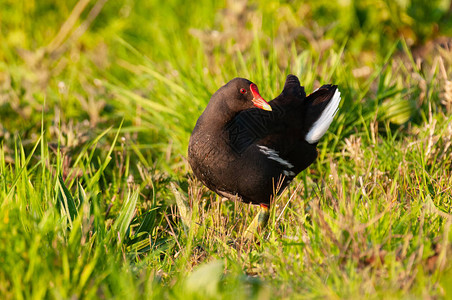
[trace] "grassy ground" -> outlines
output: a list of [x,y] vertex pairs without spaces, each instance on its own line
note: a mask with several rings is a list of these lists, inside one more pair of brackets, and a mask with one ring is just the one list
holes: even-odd
[[[0,5],[0,295],[1,299],[79,298],[251,298],[452,298],[452,206],[452,54],[450,1],[377,1],[349,2],[313,1],[309,3],[266,1],[119,1],[1,0]],[[319,143],[319,157],[274,203],[268,229],[252,244],[239,238],[256,213],[254,207],[221,199],[193,179],[185,157],[188,139],[195,122],[214,91],[236,75],[255,81],[266,100],[277,96],[288,73],[297,74],[308,92],[324,83],[338,84],[343,96],[341,108],[327,135]]]

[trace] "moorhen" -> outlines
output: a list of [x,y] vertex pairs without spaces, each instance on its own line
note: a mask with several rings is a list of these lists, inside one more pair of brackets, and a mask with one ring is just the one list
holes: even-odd
[[256,84],[244,78],[234,78],[214,93],[204,111],[197,121],[189,142],[188,153],[188,160],[196,177],[210,189],[218,194],[227,198],[260,205],[262,210],[255,219],[255,229],[266,225],[269,214],[268,208],[274,196],[288,185],[296,175],[313,163],[317,156],[316,144],[329,127],[337,111],[341,98],[337,85],[324,85],[307,96],[297,77],[293,75],[288,75],[282,93],[268,104],[260,95]]

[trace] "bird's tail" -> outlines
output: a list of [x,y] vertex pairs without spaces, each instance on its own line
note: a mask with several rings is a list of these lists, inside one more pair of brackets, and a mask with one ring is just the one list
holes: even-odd
[[306,134],[305,139],[310,144],[316,143],[325,134],[338,110],[338,108],[341,98],[337,85],[324,85],[312,93],[305,99],[305,105],[307,105],[305,119]]

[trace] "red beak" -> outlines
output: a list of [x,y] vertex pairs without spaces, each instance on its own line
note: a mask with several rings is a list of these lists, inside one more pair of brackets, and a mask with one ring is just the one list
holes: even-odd
[[258,88],[256,84],[252,83],[250,86],[250,89],[254,97],[252,101],[254,105],[255,106],[261,109],[268,111],[272,111],[272,109],[270,105],[265,101],[259,93]]

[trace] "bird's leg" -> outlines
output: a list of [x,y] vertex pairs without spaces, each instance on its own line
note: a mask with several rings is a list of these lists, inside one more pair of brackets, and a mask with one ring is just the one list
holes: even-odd
[[248,227],[245,231],[244,236],[247,239],[251,239],[255,236],[253,235],[259,230],[257,229],[262,229],[266,227],[270,214],[269,208],[268,205],[262,204],[260,204],[260,211],[256,216]]
[[258,214],[258,227],[261,228],[261,229],[266,227],[269,219],[270,213],[268,205],[262,204],[260,204],[261,209],[259,213]]

